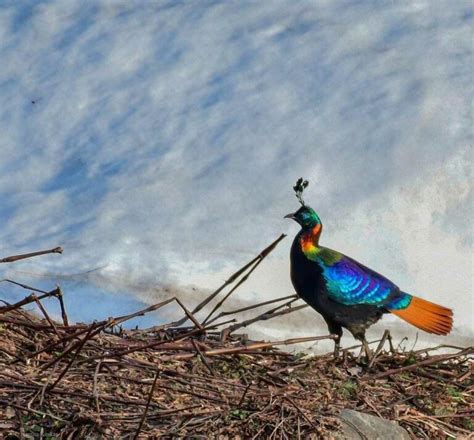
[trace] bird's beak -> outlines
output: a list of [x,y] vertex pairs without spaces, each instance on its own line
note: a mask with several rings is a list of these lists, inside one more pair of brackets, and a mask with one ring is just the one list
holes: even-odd
[[284,218],[294,219],[295,217],[294,218],[294,213],[291,213],[286,215],[285,214]]

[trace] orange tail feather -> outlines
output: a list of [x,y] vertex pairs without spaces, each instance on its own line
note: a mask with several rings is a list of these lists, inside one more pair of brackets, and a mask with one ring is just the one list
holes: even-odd
[[407,308],[400,310],[391,310],[389,311],[411,324],[429,333],[433,333],[439,335],[445,335],[451,332],[453,321],[453,314],[452,310],[423,299],[413,296],[411,302]]

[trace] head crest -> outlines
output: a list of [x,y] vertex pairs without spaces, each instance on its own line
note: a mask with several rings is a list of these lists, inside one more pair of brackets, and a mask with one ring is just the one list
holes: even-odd
[[298,200],[302,206],[305,206],[304,200],[303,200],[302,196],[304,189],[308,186],[309,182],[300,177],[293,188],[295,192],[295,194]]

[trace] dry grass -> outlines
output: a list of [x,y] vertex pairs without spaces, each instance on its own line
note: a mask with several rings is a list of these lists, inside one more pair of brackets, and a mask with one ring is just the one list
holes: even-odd
[[[261,261],[276,245],[281,237],[237,273],[191,312],[178,300],[173,298],[132,314],[89,324],[70,325],[59,288],[47,293],[24,285],[34,293],[17,303],[0,308],[0,432],[3,439],[152,438],[280,438],[330,438],[338,429],[337,415],[342,408],[350,408],[398,421],[415,438],[460,438],[472,435],[474,410],[472,372],[474,348],[453,347],[453,354],[437,354],[437,348],[412,352],[379,352],[371,368],[357,361],[351,351],[345,349],[343,358],[334,359],[332,354],[310,357],[279,351],[276,346],[331,337],[312,337],[272,342],[250,341],[234,332],[246,325],[290,313],[299,307],[287,307],[296,300],[293,296],[249,307],[255,308],[274,303],[273,308],[245,322],[218,322],[212,317],[229,318],[226,313],[218,315],[219,307],[236,288],[230,290],[201,324],[194,316],[232,282],[239,286]],[[180,305],[186,315],[183,319],[158,327],[141,330],[123,330],[120,325],[132,318],[158,309],[174,301]],[[57,297],[63,309],[63,323],[52,321],[40,300],[47,297]],[[23,310],[23,306],[36,303],[42,319]]]
[[336,361],[330,354],[307,359],[277,350],[274,343],[250,342],[234,334],[221,341],[222,333],[197,327],[164,327],[111,333],[112,320],[88,325],[67,326],[35,317],[19,309],[4,313],[0,318],[0,427],[3,438],[89,438],[180,437],[207,438],[240,435],[244,438],[317,438],[329,435],[337,429],[336,416],[341,408],[352,408],[398,421],[417,438],[438,438],[466,436],[472,431],[473,405],[470,348],[451,355],[431,355],[424,352],[380,353],[372,369],[358,364],[350,352]]

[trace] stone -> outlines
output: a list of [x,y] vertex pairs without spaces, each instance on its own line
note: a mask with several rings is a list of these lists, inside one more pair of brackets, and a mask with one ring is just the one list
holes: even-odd
[[342,427],[342,431],[335,436],[338,440],[411,440],[407,431],[395,422],[371,415],[348,409],[344,409],[339,416]]

